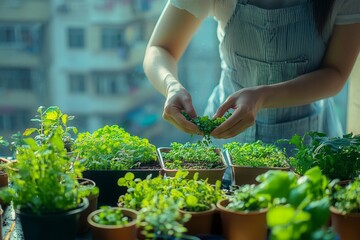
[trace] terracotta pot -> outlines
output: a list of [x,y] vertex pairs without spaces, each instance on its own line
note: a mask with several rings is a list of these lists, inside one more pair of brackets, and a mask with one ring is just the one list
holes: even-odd
[[226,240],[267,240],[267,225],[266,218],[267,210],[256,211],[252,212],[239,212],[230,210],[226,208],[229,202],[229,199],[220,200],[217,204],[217,208],[219,209],[221,217],[222,222],[223,234]]
[[212,232],[212,227],[214,219],[215,209],[216,211],[216,207],[215,205],[210,209],[205,211],[199,212],[193,212],[181,210],[179,210],[182,214],[186,214],[187,213],[191,215],[191,217],[188,222],[187,221],[184,225],[187,229],[187,230],[186,234],[191,235],[210,235]]
[[[112,240],[116,239],[133,240],[137,240],[137,229],[136,225],[137,219],[137,212],[131,209],[119,208],[125,216],[129,216],[132,220],[127,225],[123,226],[109,225],[105,225],[99,224],[93,221],[93,216],[104,210],[98,209],[90,214],[87,219],[91,227],[92,239],[95,240]],[[118,208],[117,206],[113,208]]]
[[331,222],[334,232],[338,234],[341,240],[351,240],[360,239],[360,213],[355,213],[347,214],[345,215],[339,212],[335,207],[331,206],[330,208],[331,216]]
[[[223,163],[223,167],[222,168],[212,169],[182,169],[188,171],[189,173],[187,177],[188,179],[192,179],[195,173],[198,172],[199,174],[199,179],[208,179],[208,183],[215,184],[217,180],[222,181],[223,176],[227,168],[227,164],[223,155],[221,149],[215,149],[218,154],[222,163]],[[178,170],[179,169],[169,169],[165,167],[165,161],[162,156],[162,153],[165,153],[171,151],[171,147],[159,147],[157,150],[158,156],[162,169],[166,176],[173,177],[175,176]]]
[[[9,183],[9,177],[7,173],[3,171],[0,170],[0,188],[7,187]],[[0,204],[4,210],[8,205],[7,203],[5,203],[1,198],[0,200]]]
[[230,164],[232,171],[233,178],[232,181],[234,185],[238,185],[239,186],[247,184],[258,184],[260,183],[256,181],[256,177],[261,174],[265,173],[270,170],[277,170],[288,171],[291,169],[288,167],[255,167],[241,166],[233,165],[230,161]]
[[[79,223],[78,228],[78,234],[83,234],[87,233],[90,229],[90,226],[88,222],[87,223],[87,218],[90,213],[96,210],[97,210],[97,206],[99,193],[95,194],[90,194],[87,198],[89,202],[89,205],[80,215]],[[90,179],[84,178],[79,178],[78,180],[80,184],[80,185],[94,187],[96,186],[96,183]]]

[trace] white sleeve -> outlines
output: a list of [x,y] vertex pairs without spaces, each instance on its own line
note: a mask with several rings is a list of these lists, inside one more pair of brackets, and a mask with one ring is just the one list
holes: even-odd
[[342,0],[342,4],[340,5],[339,3],[339,9],[334,9],[337,10],[337,15],[335,20],[335,24],[341,25],[345,24],[360,23],[360,0]]
[[172,5],[180,9],[186,10],[196,17],[200,19],[203,19],[211,15],[212,15],[214,3],[215,0],[169,0]]

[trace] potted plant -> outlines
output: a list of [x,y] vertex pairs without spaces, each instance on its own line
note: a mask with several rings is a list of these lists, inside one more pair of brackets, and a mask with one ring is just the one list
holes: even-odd
[[265,173],[259,177],[260,184],[258,188],[260,192],[269,192],[273,200],[273,206],[269,208],[267,215],[267,224],[270,231],[270,239],[315,240],[335,240],[335,235],[328,226],[330,211],[329,212],[330,202],[328,196],[328,180],[321,172],[319,167],[310,168],[301,178],[296,178],[294,172],[281,172],[277,171]]
[[281,170],[288,171],[290,168],[287,162],[287,158],[285,152],[279,149],[276,145],[272,144],[268,144],[259,140],[251,143],[247,143],[231,142],[223,145],[232,170],[233,180],[233,184],[237,185],[252,184],[257,184],[256,177],[261,174],[269,170]]
[[123,208],[107,206],[101,206],[100,209],[94,211],[90,213],[87,219],[90,225],[91,229],[92,239],[97,240],[111,240],[116,239],[137,240],[137,229],[136,225],[137,221],[137,212],[133,210]]
[[242,185],[231,194],[228,198],[218,201],[217,206],[220,212],[223,231],[225,239],[250,240],[265,240],[267,236],[266,214],[271,202],[271,197],[267,194],[257,193],[255,190],[255,185]]
[[192,179],[187,178],[188,172],[179,170],[174,177],[167,177],[159,176],[155,178],[148,178],[143,180],[139,179],[134,179],[133,175],[128,174],[124,177],[119,179],[119,185],[128,187],[128,192],[124,195],[120,196],[119,201],[120,206],[137,210],[141,212],[144,207],[153,199],[160,194],[163,197],[170,198],[177,202],[177,209],[181,214],[190,216],[190,220],[185,223],[186,233],[190,235],[211,234],[215,215],[215,205],[217,201],[225,197],[224,193],[220,188],[221,183],[219,180],[215,186],[202,179],[198,179],[198,174],[196,173]]
[[19,216],[23,233],[25,239],[75,239],[77,232],[77,226],[80,215],[88,206],[88,199],[80,197],[85,194],[79,186],[77,179],[81,174],[83,170],[79,164],[69,157],[65,149],[61,131],[58,126],[49,136],[46,141],[38,142],[32,138],[28,138],[24,139],[24,145],[17,146],[16,151],[16,163],[12,164],[7,170],[9,174],[11,184],[7,187],[0,190],[0,196],[8,203],[12,202],[17,215]]
[[334,179],[345,180],[352,180],[360,173],[360,135],[353,135],[352,133],[346,134],[341,137],[329,137],[322,133],[316,132],[310,132],[302,136],[294,135],[288,142],[295,146],[295,155],[290,158],[290,164],[296,173],[300,175],[304,174],[309,169],[315,166],[319,166],[325,176],[332,180]]
[[[0,157],[0,189],[4,187],[7,187],[9,182],[8,177],[9,179],[7,172],[5,171],[5,167],[4,165],[9,163],[9,161],[7,159]],[[9,144],[8,142],[4,140],[2,136],[0,136],[0,146],[8,146]],[[7,205],[0,197],[0,207],[1,205],[4,210],[7,206]]]
[[200,179],[208,179],[208,182],[214,184],[219,180],[221,181],[225,172],[227,165],[223,155],[221,149],[217,148],[214,146],[206,144],[201,141],[193,143],[187,142],[184,144],[176,142],[171,143],[170,147],[161,147],[157,148],[158,157],[163,170],[166,176],[174,177],[177,171],[181,169],[189,172],[188,178],[193,178],[194,174],[198,173]]
[[81,193],[84,193],[84,196],[82,196],[87,198],[89,202],[89,206],[81,213],[79,222],[78,227],[78,234],[83,234],[87,233],[90,229],[90,226],[87,220],[88,215],[98,209],[98,202],[99,190],[94,181],[90,179],[81,177],[77,179],[79,183],[79,188],[83,189],[82,190]]
[[138,178],[144,178],[150,174],[155,177],[159,175],[161,169],[156,152],[156,147],[146,139],[131,135],[122,128],[116,125],[110,126],[107,125],[98,129],[92,133],[88,132],[79,133],[74,143],[73,148],[74,154],[78,160],[86,169],[83,173],[84,177],[94,180],[99,189],[100,193],[98,200],[99,205],[105,205],[116,206],[119,196],[126,192],[126,188],[117,186],[117,180],[131,170]]
[[330,196],[331,200],[331,205],[330,209],[331,213],[331,220],[332,226],[335,232],[338,233],[341,240],[359,239],[360,237],[360,180],[358,176],[354,181],[349,182],[345,185],[339,184],[335,181],[331,183],[330,187],[332,191]]
[[77,134],[77,128],[72,126],[68,126],[68,121],[73,120],[75,116],[71,116],[62,112],[58,106],[51,106],[45,109],[45,106],[40,106],[37,110],[38,114],[31,121],[38,123],[40,125],[37,127],[28,128],[21,134],[25,137],[30,137],[33,133],[37,133],[34,139],[40,143],[47,140],[55,130],[60,131],[61,137],[67,152],[71,152],[71,148],[74,141],[74,139],[70,133]]

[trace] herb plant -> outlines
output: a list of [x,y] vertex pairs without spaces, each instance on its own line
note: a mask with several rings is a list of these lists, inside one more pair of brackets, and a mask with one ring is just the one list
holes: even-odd
[[39,128],[28,128],[23,132],[23,136],[28,137],[32,134],[36,133],[35,139],[38,143],[42,143],[48,140],[54,132],[55,130],[60,132],[61,136],[66,148],[70,153],[71,149],[71,145],[73,144],[74,140],[71,134],[71,131],[73,134],[77,134],[77,128],[72,126],[68,126],[68,121],[73,120],[75,116],[70,116],[62,112],[58,106],[50,106],[46,110],[44,106],[41,106],[37,109],[38,115],[33,119],[30,120],[39,124]]
[[263,167],[287,167],[287,158],[285,152],[281,150],[275,145],[271,144],[267,144],[259,140],[251,143],[244,143],[234,142],[228,143],[223,146],[228,152],[233,164],[240,166]]
[[208,183],[206,180],[198,179],[198,174],[194,175],[193,179],[186,178],[189,172],[179,170],[174,177],[166,177],[160,176],[153,178],[150,176],[143,180],[134,178],[134,174],[130,172],[118,180],[119,186],[125,186],[129,189],[126,194],[119,197],[119,206],[132,209],[139,211],[139,221],[144,230],[144,234],[152,239],[156,236],[173,236],[177,237],[187,230],[182,226],[190,217],[186,215],[182,216],[178,210],[181,209],[186,211],[197,212],[211,209],[219,200],[224,198],[225,194],[220,188],[221,184],[220,180],[214,185]]
[[186,119],[191,122],[194,123],[203,134],[204,136],[204,143],[209,144],[211,144],[210,134],[214,129],[220,125],[233,114],[229,112],[227,112],[224,116],[213,119],[212,119],[207,116],[199,116],[195,118],[191,118],[186,112],[182,112]]
[[171,148],[169,152],[161,151],[161,155],[164,160],[165,167],[169,169],[212,169],[221,168],[225,166],[221,160],[220,156],[216,151],[216,146],[209,146],[200,141],[199,141],[195,143],[188,142],[184,144],[176,142],[171,142]]
[[124,226],[133,220],[127,216],[125,216],[122,212],[120,208],[108,206],[102,206],[99,208],[103,211],[99,211],[99,213],[94,215],[92,219],[95,222],[102,225],[109,225]]
[[[288,239],[297,240],[334,239],[334,234],[328,229],[324,227],[328,220],[330,213],[329,209],[330,203],[327,193],[328,181],[326,177],[321,172],[320,167],[314,167],[306,172],[303,176],[296,180],[294,173],[290,172],[276,171],[270,171],[258,177],[261,183],[257,187],[260,193],[269,193],[272,197],[274,205],[269,210],[267,214],[267,223],[271,231],[270,238],[272,240]],[[285,178],[287,174],[288,179]]]
[[355,180],[344,186],[337,184],[337,181],[333,181],[331,185],[331,202],[334,207],[342,213],[344,214],[355,213],[360,213],[360,179],[358,176]]
[[[294,168],[297,173],[302,174],[314,166],[319,166],[323,173],[330,179],[351,180],[360,174],[360,135],[354,135],[351,133],[344,135],[341,137],[329,137],[322,133],[314,132],[310,132],[301,137],[295,134],[288,142],[296,146],[296,155],[290,159],[290,163]],[[308,144],[305,144],[305,137],[310,137],[312,143]]]
[[11,182],[10,186],[0,190],[0,197],[9,204],[11,200],[16,208],[38,214],[45,212],[54,212],[68,210],[77,207],[81,199],[85,194],[80,187],[76,177],[81,177],[83,169],[78,163],[74,161],[67,155],[62,138],[62,130],[59,125],[45,141],[39,142],[32,138],[28,138],[24,139],[26,144],[16,148],[16,156],[17,162],[13,164],[6,170],[9,174]]
[[74,143],[73,147],[73,151],[77,158],[81,160],[87,170],[126,170],[136,168],[140,168],[144,165],[149,164],[157,164],[156,147],[146,139],[131,135],[122,128],[116,125],[110,126],[107,125],[98,129],[91,134],[90,132],[79,133],[77,138]]

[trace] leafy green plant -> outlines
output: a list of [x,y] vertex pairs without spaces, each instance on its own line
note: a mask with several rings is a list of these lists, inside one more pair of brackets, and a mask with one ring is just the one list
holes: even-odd
[[121,209],[119,208],[108,206],[102,206],[99,208],[103,211],[99,211],[99,213],[94,215],[92,219],[94,222],[103,225],[109,225],[124,226],[129,223],[132,219],[122,213]]
[[360,213],[360,178],[358,177],[353,181],[348,183],[347,185],[343,186],[340,184],[335,180],[330,184],[331,192],[330,196],[331,200],[331,204],[339,211],[344,214],[355,213]]
[[186,112],[182,112],[186,119],[191,122],[194,123],[203,134],[204,138],[203,142],[206,144],[211,144],[211,140],[210,133],[232,115],[232,113],[230,112],[226,112],[224,116],[212,119],[207,116],[198,116],[195,118],[191,118]]
[[8,141],[4,140],[2,136],[0,136],[0,146],[8,146],[9,145]]
[[148,239],[176,239],[181,239],[181,238],[187,230],[184,225],[190,218],[189,214],[182,215],[178,210],[178,206],[179,202],[173,199],[161,194],[156,194],[153,198],[148,200],[144,201],[143,206],[139,212],[138,219],[139,217],[138,225],[143,229],[142,234]]
[[140,210],[143,206],[143,202],[153,198],[156,195],[161,194],[169,197],[177,201],[181,201],[179,208],[189,211],[199,211],[208,210],[217,203],[217,201],[225,197],[225,193],[220,189],[221,185],[221,181],[217,181],[215,185],[209,184],[207,180],[199,179],[197,172],[193,177],[193,179],[186,178],[189,172],[179,170],[174,177],[166,177],[160,176],[153,178],[150,176],[143,180],[139,179],[135,179],[133,173],[129,172],[122,178],[118,179],[118,186],[125,186],[129,189],[126,194],[119,197],[119,202],[122,206],[136,210]]
[[241,166],[262,167],[287,167],[287,158],[285,152],[279,149],[276,145],[264,143],[260,140],[250,143],[231,142],[226,144],[223,146],[228,152],[232,162],[235,165]]
[[219,180],[215,185],[208,184],[207,180],[198,179],[198,174],[194,175],[193,179],[186,178],[189,172],[179,170],[174,177],[166,177],[160,176],[153,178],[150,176],[143,180],[134,178],[134,174],[130,172],[118,180],[118,186],[125,186],[129,189],[126,194],[119,197],[119,206],[132,209],[139,211],[139,218],[140,224],[144,229],[146,234],[152,238],[156,235],[175,236],[179,237],[176,233],[182,233],[186,231],[182,225],[188,220],[188,217],[182,217],[178,210],[193,211],[198,212],[211,209],[219,200],[225,198],[225,193],[220,189],[221,183]]
[[171,142],[171,148],[169,152],[161,152],[162,157],[164,160],[165,167],[169,169],[212,169],[225,167],[218,153],[215,146],[209,146],[204,144],[200,141],[197,142],[193,143],[187,142],[184,144],[176,142]]
[[51,106],[45,109],[45,106],[40,106],[37,110],[38,114],[31,121],[35,122],[39,124],[39,128],[28,128],[21,134],[25,137],[29,137],[31,134],[36,133],[36,136],[33,138],[40,144],[48,140],[54,132],[55,130],[59,132],[67,150],[67,151],[71,152],[71,147],[74,141],[74,139],[70,133],[77,134],[77,128],[72,126],[68,126],[68,121],[73,120],[75,116],[71,116],[62,112],[58,106]]
[[228,197],[229,201],[228,205],[225,207],[227,208],[234,211],[248,212],[261,210],[266,209],[271,206],[271,195],[257,192],[256,190],[256,186],[254,185],[250,185],[246,184],[246,185],[241,186],[237,189]]
[[[320,167],[314,167],[306,172],[303,176],[296,180],[294,173],[290,172],[274,171],[270,171],[258,177],[260,182],[257,188],[259,193],[270,193],[275,204],[270,208],[267,214],[267,222],[271,231],[270,240],[290,239],[294,240],[317,239],[334,239],[334,234],[328,229],[324,227],[329,217],[330,213],[329,209],[330,203],[327,192],[328,182],[327,178],[321,172]],[[288,179],[285,178],[287,174]]]
[[[287,142],[296,146],[296,152],[294,157],[290,158],[290,163],[297,173],[302,174],[314,166],[319,166],[323,173],[330,179],[351,180],[360,174],[360,135],[354,135],[351,133],[344,135],[341,137],[329,137],[322,133],[314,132],[309,132],[302,137],[295,135]],[[312,143],[308,144],[305,144],[305,138],[310,137]]]
[[4,188],[0,190],[0,195],[3,200],[9,203],[12,201],[15,207],[21,210],[39,214],[45,212],[54,212],[68,210],[78,206],[84,193],[82,189],[78,187],[79,185],[77,178],[82,176],[83,168],[76,162],[67,155],[62,138],[62,130],[59,125],[45,141],[39,142],[32,138],[24,138],[25,144],[16,148],[16,156],[17,162],[13,164],[6,170],[9,174],[11,183],[9,187]]
[[87,170],[126,170],[136,168],[141,168],[145,165],[157,164],[156,147],[146,139],[131,135],[122,128],[116,125],[110,126],[107,125],[98,129],[92,133],[88,132],[79,133],[77,138],[74,143],[73,147],[73,151],[76,156],[83,163]]

